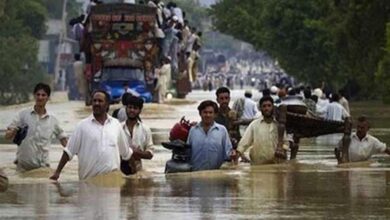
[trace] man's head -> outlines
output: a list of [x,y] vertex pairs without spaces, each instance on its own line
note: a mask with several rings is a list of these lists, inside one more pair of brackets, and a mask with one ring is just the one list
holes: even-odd
[[131,93],[129,93],[125,92],[122,96],[121,98],[121,102],[123,106],[127,106],[127,100],[131,95],[132,97]]
[[74,60],[76,61],[80,61],[81,59],[81,57],[79,53],[75,53],[77,54],[74,54]]
[[311,94],[312,96],[311,91],[311,90],[307,88],[305,89],[304,90],[304,95],[305,99],[307,99],[311,98]]
[[108,111],[109,110],[110,98],[109,94],[105,91],[103,90],[97,90],[93,92],[92,98],[92,102],[93,114],[96,116],[100,116],[106,114]]
[[126,81],[126,83],[123,83],[122,85],[125,91],[124,91],[126,94],[126,91],[129,87],[129,85]]
[[145,61],[144,66],[146,71],[151,71],[152,69],[152,62],[150,61]]
[[217,101],[220,107],[220,108],[224,109],[228,108],[228,107],[230,100],[230,90],[228,88],[224,87],[221,87],[217,89],[216,92]]
[[218,107],[216,103],[210,100],[206,100],[206,101],[201,102],[199,106],[198,105],[198,110],[202,120],[202,123],[209,125],[213,123],[214,121],[215,116],[218,112]]
[[270,89],[264,89],[262,92],[262,96],[265,97],[266,96],[270,96],[271,94],[271,93]]
[[250,90],[246,90],[244,94],[245,97],[250,98],[252,97],[252,91]]
[[46,84],[42,83],[38,83],[35,87],[33,92],[35,100],[35,104],[36,106],[40,106],[44,107],[49,99],[51,92],[50,86]]
[[144,101],[141,98],[133,96],[129,96],[126,101],[127,105],[126,109],[126,113],[129,120],[136,120],[140,119],[139,116],[142,110]]
[[266,97],[262,97],[259,102],[260,110],[264,118],[268,118],[272,117],[273,113],[273,98],[269,96],[264,96]]
[[333,93],[335,94],[332,94],[331,98],[331,102],[338,102],[340,99],[340,97],[338,93]]
[[316,103],[318,102],[318,96],[314,95],[313,94],[310,98]]
[[298,93],[295,91],[298,91],[294,88],[290,87],[289,89],[288,87],[288,95],[290,96],[294,96]]
[[370,127],[370,125],[367,118],[364,116],[359,116],[357,120],[356,133],[359,139],[361,139],[365,137]]
[[278,97],[282,99],[283,98],[287,96],[287,92],[285,87],[281,87],[278,91]]

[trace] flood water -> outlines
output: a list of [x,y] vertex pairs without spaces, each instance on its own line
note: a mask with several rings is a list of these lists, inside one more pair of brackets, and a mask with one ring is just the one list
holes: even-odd
[[[347,166],[338,167],[332,153],[337,136],[303,139],[297,159],[284,164],[255,166],[241,163],[238,166],[226,163],[221,170],[164,175],[165,162],[170,158],[170,152],[157,145],[154,160],[144,162],[144,170],[136,175],[124,178],[118,173],[113,173],[84,182],[79,182],[77,174],[77,159],[68,163],[58,183],[47,180],[52,170],[42,169],[22,174],[17,173],[12,162],[15,157],[16,146],[8,144],[0,144],[0,163],[9,177],[10,184],[8,190],[0,194],[0,219],[209,219],[388,219],[390,215],[390,156],[380,155],[373,157],[371,162],[358,163]],[[164,129],[170,127],[184,114],[195,120],[197,116],[193,109],[196,104],[170,107],[176,111],[176,116],[158,119],[151,114],[145,117],[145,123],[150,122],[157,132],[154,140],[164,139]],[[373,129],[371,133],[383,140],[390,140],[390,130],[387,126]],[[55,168],[62,152],[60,146],[54,145],[50,155],[51,167]],[[65,117],[70,124],[62,121],[71,133],[72,117]],[[189,96],[196,101],[201,96]]]

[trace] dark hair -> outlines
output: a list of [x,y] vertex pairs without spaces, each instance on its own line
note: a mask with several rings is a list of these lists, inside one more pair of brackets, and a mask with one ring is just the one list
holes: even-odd
[[245,92],[244,95],[245,97],[250,98],[252,97],[252,93],[248,92]]
[[215,113],[218,113],[218,106],[214,101],[208,100],[204,100],[206,101],[203,101],[199,104],[198,109],[200,115],[201,111],[203,111],[205,108],[210,106],[213,107]]
[[340,97],[338,93],[333,93],[335,94],[332,94],[331,98],[331,102],[338,102],[340,99]]
[[77,54],[74,54],[74,58],[77,62],[78,61],[82,58],[81,57],[79,53],[75,53]]
[[259,102],[260,107],[262,107],[260,106],[264,103],[262,102],[269,101],[273,104],[274,104],[274,101],[272,97],[268,96],[265,96],[261,98]]
[[132,97],[131,93],[128,93],[126,92],[122,95],[121,102],[123,105],[127,105],[127,100],[131,95]]
[[364,115],[362,115],[358,117],[357,120],[359,122],[368,122],[368,118]]
[[367,117],[364,115],[362,115],[358,117],[357,120],[358,123],[367,123],[369,128],[371,126],[369,122]]
[[314,95],[313,94],[310,98],[316,103],[318,102],[318,96]]
[[304,97],[307,99],[309,99],[311,96],[311,90],[306,88],[305,90],[304,88],[304,92],[302,93],[304,93]]
[[92,94],[92,98],[96,93],[102,93],[105,95],[105,99],[109,105],[110,103],[110,96],[106,91],[101,89],[96,89],[98,90],[94,90]]
[[341,89],[337,92],[340,94],[340,99],[342,95],[344,98],[346,96],[346,92],[345,89]]
[[230,90],[226,87],[219,87],[216,91],[216,96],[218,97],[219,94],[224,93],[228,93],[230,96]]
[[142,109],[143,108],[144,100],[141,98],[131,95],[126,99],[126,104],[127,106],[131,105],[140,108],[138,109]]
[[290,87],[288,90],[288,95],[293,96],[297,94],[297,93],[295,88]]
[[270,89],[264,89],[262,92],[263,97],[268,96],[272,95],[271,94],[271,93]]
[[34,88],[33,92],[34,94],[40,90],[43,90],[49,97],[51,93],[51,91],[50,86],[48,84],[42,83],[38,83]]

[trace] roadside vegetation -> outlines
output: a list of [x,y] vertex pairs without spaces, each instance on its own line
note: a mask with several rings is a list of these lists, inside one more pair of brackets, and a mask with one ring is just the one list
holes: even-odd
[[323,80],[334,89],[346,88],[354,98],[363,99],[381,98],[386,103],[390,103],[390,0],[332,0],[328,1],[318,0],[303,1],[299,0],[243,0],[239,1],[233,0],[223,0],[214,5],[210,11],[213,18],[213,24],[220,31],[251,44],[257,49],[266,51],[279,62],[281,66],[287,73],[312,86],[319,86]]

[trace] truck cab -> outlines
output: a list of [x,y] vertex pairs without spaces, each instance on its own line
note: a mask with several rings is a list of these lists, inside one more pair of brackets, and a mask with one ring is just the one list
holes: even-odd
[[101,71],[100,83],[100,88],[106,91],[111,96],[110,99],[112,103],[120,103],[121,97],[125,92],[129,92],[133,95],[141,97],[145,102],[152,102],[152,96],[151,92],[147,90],[145,83],[145,78],[144,73],[142,69],[135,68],[121,67],[112,67],[108,68],[103,68]]

